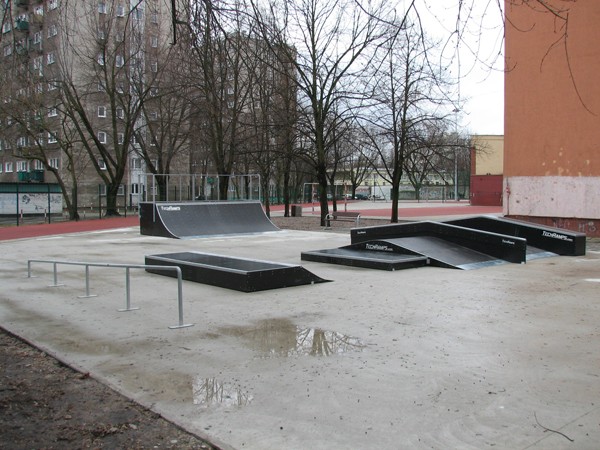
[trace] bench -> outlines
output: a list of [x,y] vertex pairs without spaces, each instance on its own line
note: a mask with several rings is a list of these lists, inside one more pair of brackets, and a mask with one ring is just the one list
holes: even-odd
[[354,211],[335,211],[326,215],[326,225],[325,229],[331,229],[331,221],[354,222],[359,227],[360,216],[360,212]]

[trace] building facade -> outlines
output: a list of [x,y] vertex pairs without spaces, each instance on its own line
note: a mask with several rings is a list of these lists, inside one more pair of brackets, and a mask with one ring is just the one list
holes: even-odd
[[146,170],[142,154],[151,152],[160,145],[159,133],[161,114],[159,89],[166,75],[163,66],[168,65],[172,38],[171,2],[163,0],[130,1],[126,0],[95,1],[33,0],[6,0],[1,5],[2,30],[0,44],[0,183],[29,183],[42,182],[59,185],[68,203],[74,201],[79,208],[95,208],[103,203],[108,189],[119,189],[119,207],[135,205],[144,189],[142,175]]
[[584,2],[554,0],[544,5],[537,2],[516,2],[507,0],[505,4],[506,28],[505,125],[504,188],[504,214],[508,216],[587,233],[589,237],[600,235],[600,160],[598,156],[600,152],[600,84],[597,79],[600,68],[600,26],[600,3],[592,1]]
[[470,200],[472,205],[493,206],[501,206],[503,199],[503,172],[504,150],[504,136],[498,135],[474,135],[471,139],[471,163]]

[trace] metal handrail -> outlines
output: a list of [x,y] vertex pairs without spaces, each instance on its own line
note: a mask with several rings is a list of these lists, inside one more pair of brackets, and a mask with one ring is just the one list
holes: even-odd
[[30,259],[27,263],[27,277],[32,279],[31,270],[31,263],[42,263],[53,264],[53,276],[54,284],[49,287],[63,286],[58,283],[58,279],[57,266],[60,264],[64,265],[85,266],[86,282],[86,294],[83,298],[93,297],[95,295],[90,295],[89,284],[89,267],[99,267],[122,268],[126,268],[126,308],[118,310],[121,312],[136,310],[140,308],[132,308],[130,300],[130,269],[146,269],[150,268],[155,269],[176,271],[178,283],[178,304],[179,324],[174,326],[168,326],[171,329],[183,328],[193,326],[193,324],[184,324],[183,317],[183,302],[182,279],[182,272],[180,267],[174,266],[143,265],[133,264],[101,263],[80,262],[71,261],[47,260]]

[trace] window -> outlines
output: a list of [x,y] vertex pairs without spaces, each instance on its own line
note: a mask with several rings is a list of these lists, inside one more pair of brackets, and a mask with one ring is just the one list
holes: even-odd
[[106,117],[106,107],[104,106],[98,106],[98,117],[102,117],[102,118]]
[[43,163],[39,160],[35,160],[34,163],[34,170],[44,170],[44,168]]
[[102,29],[98,29],[97,34],[97,38],[100,42],[101,41],[105,39],[105,31]]
[[7,173],[12,173],[13,171],[13,163],[11,162],[6,162],[5,165],[5,170],[3,170]]
[[55,61],[55,56],[54,52],[51,52],[46,55],[46,61],[47,65],[53,64]]
[[40,44],[42,40],[42,34],[39,30],[38,32],[34,33],[33,42],[35,44]]
[[122,119],[124,118],[124,109],[121,107],[117,107],[116,110],[116,114],[117,118]]
[[32,64],[33,70],[35,71],[39,71],[40,76],[42,73],[42,58],[41,56],[33,59]]
[[157,111],[153,111],[151,112],[150,113],[150,119],[153,120],[158,120],[158,115]]
[[124,64],[124,57],[121,55],[117,55],[116,58],[116,66],[118,67],[122,67]]
[[10,56],[12,53],[12,44],[8,44],[10,45],[6,45],[3,50],[3,53],[5,57]]
[[158,47],[158,37],[156,36],[151,36],[151,47],[156,48]]
[[51,24],[48,28],[47,36],[50,38],[56,36],[58,32],[57,29],[57,25],[55,24]]
[[47,112],[48,117],[56,117],[58,115],[56,107],[52,107],[48,109],[48,114]]
[[138,6],[132,11],[132,15],[135,20],[141,20],[143,17],[143,10]]
[[134,183],[132,184],[131,185],[131,193],[134,194],[139,194],[139,185],[138,183]]
[[124,87],[123,83],[119,83],[119,85],[118,83],[116,89],[119,94],[123,94],[124,92]]
[[123,144],[124,142],[124,133],[118,133],[117,138],[118,136],[118,144]]
[[153,62],[152,64],[151,62],[151,71],[155,73],[158,72],[158,64],[157,62]]
[[17,161],[17,166],[16,164],[17,172],[27,172],[28,170],[28,162],[26,161]]
[[[0,173],[4,172],[3,171],[3,167],[4,167],[2,163],[0,163]],[[1,144],[1,140],[0,142]]]
[[34,14],[39,16],[43,16],[44,14],[44,12],[43,5],[38,5],[40,6],[36,6],[34,10]]
[[7,20],[3,25],[2,31],[3,33],[7,33],[11,31],[12,28],[11,25],[10,21]]
[[48,91],[52,91],[57,89],[59,86],[59,82],[55,80],[48,82]]
[[100,81],[97,86],[98,93],[99,92],[105,92],[105,88],[103,84]]
[[49,158],[48,165],[51,167],[55,169],[59,169],[60,167],[60,163],[59,158],[51,158],[50,160]]
[[154,24],[158,24],[158,14],[156,13],[152,13],[151,16],[151,22]]
[[46,141],[50,144],[55,143],[57,142],[56,133],[52,132],[48,132],[48,141]]
[[100,169],[101,170],[105,170],[107,169],[105,161],[103,159],[99,158],[98,161],[98,165]]
[[48,3],[48,10],[53,10],[57,8],[58,6],[58,0],[50,0]]
[[104,56],[103,54],[99,54],[97,57],[97,61],[99,65],[103,66],[105,63]]
[[141,158],[132,158],[131,161],[131,168],[134,169],[141,169],[142,167],[142,162]]
[[101,14],[106,14],[106,4],[103,2],[99,2],[98,5],[98,12]]
[[150,95],[153,96],[157,96],[159,91],[158,88],[159,87],[151,87],[150,90]]
[[27,145],[27,138],[22,136],[17,139],[17,147],[26,147]]
[[116,15],[119,17],[124,17],[124,6],[119,4],[116,9]]
[[39,94],[43,93],[44,89],[43,88],[43,84],[41,83],[37,83],[35,87],[36,93]]
[[106,132],[102,131],[99,131],[97,136],[100,143],[105,144],[107,143],[107,136]]

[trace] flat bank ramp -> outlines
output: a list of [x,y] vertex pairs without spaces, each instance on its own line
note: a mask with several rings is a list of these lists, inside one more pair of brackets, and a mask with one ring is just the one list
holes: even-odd
[[222,235],[250,234],[280,231],[267,217],[260,202],[254,201],[242,201],[240,202],[158,202],[154,203],[148,202],[140,203],[140,231],[142,235],[160,236],[180,239]]
[[392,239],[387,239],[388,242],[412,252],[421,254],[427,257],[429,261],[429,265],[448,268],[456,268],[464,270],[468,270],[503,264],[507,263],[507,261],[495,257],[454,243],[446,240],[431,236],[416,236],[414,237],[408,237]]
[[192,252],[180,252],[171,254],[149,255],[145,256],[145,264],[149,266],[146,271],[152,273],[173,277],[175,273],[158,268],[154,269],[150,266],[178,266],[181,270],[183,279],[190,281],[246,292],[252,292],[320,283],[329,281],[317,276],[300,266],[289,264],[233,257],[206,253]]

